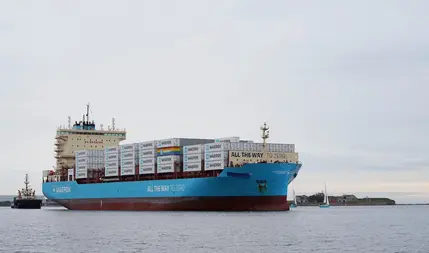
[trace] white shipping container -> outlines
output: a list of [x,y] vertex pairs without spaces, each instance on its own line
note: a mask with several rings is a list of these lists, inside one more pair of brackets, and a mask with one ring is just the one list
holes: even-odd
[[143,142],[139,143],[139,149],[142,150],[156,150],[157,146],[157,142],[155,141],[145,141],[147,142]]
[[132,150],[131,152],[126,152],[125,154],[125,152],[121,154],[121,160],[134,159],[135,159],[135,154]]
[[119,169],[117,168],[106,168],[105,171],[105,176],[107,177],[114,176],[118,176],[119,174]]
[[168,156],[163,156],[157,157],[157,164],[171,164],[175,162],[179,162],[180,160],[180,156],[178,155],[172,155]]
[[[263,144],[261,143],[247,143],[241,142],[239,143],[226,143],[224,144],[228,144],[231,146],[226,150],[237,151],[253,151],[262,152],[263,150]],[[276,149],[280,151],[281,150],[278,145],[277,147],[275,144],[266,143],[268,150],[269,151],[273,151],[274,153],[275,149]],[[287,152],[285,151],[284,151],[282,152]]]
[[86,150],[79,150],[81,151],[76,151],[75,154],[76,157],[88,156],[88,151]]
[[77,157],[75,161],[77,165],[82,164],[87,164],[89,161],[88,157]]
[[250,146],[250,150],[253,151],[259,151],[258,148],[258,144],[256,143],[251,143]]
[[225,160],[221,160],[217,161],[206,161],[204,165],[205,165],[204,169],[206,170],[204,171],[219,170],[223,170],[226,165],[227,165]]
[[214,152],[206,153],[205,156],[205,161],[211,161],[224,160],[228,158],[228,152],[227,152],[221,151],[223,152]]
[[138,143],[135,143],[131,144],[127,144],[121,145],[121,152],[130,152],[136,150],[140,149],[139,148],[139,144]]
[[291,145],[289,144],[283,144],[281,147],[281,152],[290,152],[291,148]]
[[187,154],[183,155],[183,161],[186,162],[200,162],[202,159],[203,155],[200,153],[196,153],[198,154]]
[[280,150],[279,144],[273,143],[268,143],[268,150],[271,152],[279,152]]
[[274,152],[278,152],[280,149],[278,144],[273,143],[272,145],[271,143],[272,148]]
[[184,163],[183,166],[183,171],[185,172],[196,171],[200,171],[202,170],[202,166],[201,162],[194,162],[190,163]]
[[105,163],[105,167],[116,168],[120,167],[119,166],[119,162],[118,160],[114,160],[112,161],[106,161]]
[[156,150],[157,149],[152,149],[142,150],[140,148],[139,155],[141,157],[155,157],[157,153]]
[[200,154],[204,152],[204,145],[200,144],[195,145],[185,146],[183,148],[183,154]]
[[251,149],[251,143],[243,143],[243,149],[247,151],[250,151]]
[[134,175],[135,175],[135,166],[121,166],[121,176]]
[[107,161],[114,161],[119,160],[119,154],[117,153],[109,153],[111,154],[106,154],[105,159]]
[[174,162],[169,164],[158,164],[157,167],[157,172],[160,173],[170,173],[174,172],[175,166]]
[[76,171],[76,179],[83,179],[87,178],[88,171],[86,170],[84,171]]
[[224,137],[226,138],[221,138],[215,139],[215,142],[239,142],[240,140],[240,138],[238,137]]
[[215,152],[225,151],[229,150],[227,149],[229,145],[225,145],[225,143],[221,142],[217,142],[219,143],[209,143],[204,145],[204,148],[206,153],[211,152]]
[[119,169],[119,167],[105,167],[105,171],[118,171]]
[[144,158],[140,159],[139,164],[144,166],[149,165],[153,165],[155,164],[157,159],[154,157],[147,157],[149,158]]
[[173,147],[180,146],[180,140],[177,138],[169,138],[171,139],[167,139],[159,140],[157,142],[157,148]]
[[240,150],[240,151],[244,149],[244,147],[243,149],[244,143],[239,142],[237,143],[230,143],[230,150]]
[[223,143],[224,147],[224,150],[231,150],[234,143],[232,142],[225,142]]
[[105,153],[118,153],[120,149],[119,146],[109,146],[111,147],[106,147],[105,149]]
[[124,167],[135,167],[135,159],[131,159],[127,160],[121,160],[121,168]]
[[76,170],[87,170],[88,169],[88,165],[84,164],[86,165],[78,165],[76,166]]
[[155,172],[155,164],[151,165],[144,165],[139,167],[139,174],[154,174]]

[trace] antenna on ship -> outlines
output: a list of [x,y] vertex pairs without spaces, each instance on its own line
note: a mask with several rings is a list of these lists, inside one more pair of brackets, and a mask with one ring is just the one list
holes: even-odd
[[89,123],[89,109],[90,103],[88,102],[87,106],[86,104],[87,108],[87,112],[86,114],[87,120],[88,125]]
[[68,129],[71,129],[71,116],[68,116]]
[[24,183],[25,185],[25,194],[29,193],[28,192],[28,184],[29,186],[28,174],[26,174]]
[[267,149],[266,146],[266,141],[269,137],[269,125],[268,127],[265,121],[264,124],[264,125],[260,127],[260,128],[262,132],[261,136],[263,140],[263,157],[266,158]]
[[105,130],[103,128],[103,124],[100,124],[100,129],[103,130]]
[[113,116],[112,121],[112,129],[114,132],[115,128],[115,119]]
[[268,127],[265,121],[264,124],[264,125],[260,127],[261,131],[262,131],[262,135],[261,136],[263,140],[263,145],[265,148],[266,140],[267,138],[268,140],[269,136],[269,125]]

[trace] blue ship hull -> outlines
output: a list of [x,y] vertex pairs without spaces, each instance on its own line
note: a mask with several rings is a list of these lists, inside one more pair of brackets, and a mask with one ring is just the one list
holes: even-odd
[[287,191],[289,183],[295,179],[301,167],[301,164],[289,163],[261,163],[259,164],[247,164],[240,168],[227,167],[216,177],[179,179],[117,182],[84,184],[79,184],[74,181],[56,182],[48,182],[43,184],[42,189],[45,197],[71,210],[144,210],[157,211],[161,210],[172,211],[270,211],[290,210],[287,201]]

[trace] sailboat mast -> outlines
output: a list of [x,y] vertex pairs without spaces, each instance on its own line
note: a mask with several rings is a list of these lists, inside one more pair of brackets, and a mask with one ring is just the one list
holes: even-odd
[[327,186],[325,181],[325,200],[326,198],[325,203],[328,204],[329,204],[329,200],[327,190]]
[[295,191],[293,188],[293,197],[294,199],[293,200],[295,205],[297,205],[296,194],[295,195]]

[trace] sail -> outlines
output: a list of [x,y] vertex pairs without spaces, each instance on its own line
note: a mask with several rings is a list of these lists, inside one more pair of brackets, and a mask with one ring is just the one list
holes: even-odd
[[297,205],[296,195],[294,189],[293,191],[293,200],[295,205]]
[[329,204],[329,200],[327,190],[326,181],[325,184],[325,202],[328,206]]

